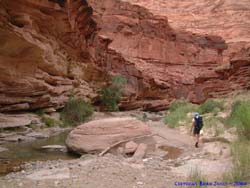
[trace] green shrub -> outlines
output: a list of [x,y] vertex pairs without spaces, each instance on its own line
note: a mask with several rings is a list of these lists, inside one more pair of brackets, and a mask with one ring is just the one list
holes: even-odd
[[198,111],[202,114],[213,112],[215,114],[217,114],[219,111],[223,111],[224,109],[224,105],[222,104],[224,103],[218,102],[210,99],[205,102],[206,103],[201,104]]
[[191,104],[184,100],[177,100],[175,101],[170,105],[169,110],[171,112],[173,112],[177,110],[187,106]]
[[249,181],[250,177],[250,146],[249,148],[250,142],[246,140],[242,140],[234,143],[233,144],[231,149],[232,153],[233,161],[233,166],[232,171],[226,174],[226,179],[233,182],[238,181]]
[[61,119],[63,120],[63,124],[66,126],[74,126],[85,121],[86,121],[87,118],[92,115],[94,111],[92,105],[84,101],[81,99],[74,98],[70,98],[68,102],[65,105],[63,110],[61,114]]
[[56,125],[56,121],[52,118],[46,116],[42,116],[42,122],[44,122],[47,127],[52,127]]
[[230,116],[227,121],[229,124],[234,125],[236,126],[240,137],[243,138],[250,140],[250,101],[236,101],[232,106],[232,110]]
[[33,129],[33,130],[37,128],[37,125],[32,123],[27,126],[32,129]]
[[239,125],[239,123],[238,110],[240,105],[241,107],[242,101],[237,101],[233,103],[231,108],[231,112],[229,117],[225,119],[225,123],[231,125],[231,126],[235,126]]
[[39,109],[35,112],[39,117],[40,115],[40,117],[44,115],[44,110],[43,109]]
[[[168,125],[168,126],[172,128],[180,125],[180,121],[183,121],[187,119],[187,113],[196,111],[197,109],[196,105],[186,102],[188,101],[179,100],[181,101],[176,101],[171,104],[169,108],[169,112],[167,114],[164,118],[164,123]],[[190,124],[192,120],[192,118],[191,117],[190,120]]]
[[108,111],[118,111],[119,109],[118,104],[121,98],[122,93],[122,89],[123,89],[127,82],[125,78],[120,76],[115,76],[112,78],[112,82],[110,86],[102,89],[100,92],[101,99],[105,106]]

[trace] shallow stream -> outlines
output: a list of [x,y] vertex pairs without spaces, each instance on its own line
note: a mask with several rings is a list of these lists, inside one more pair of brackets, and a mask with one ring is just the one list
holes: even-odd
[[2,146],[8,149],[8,151],[0,152],[0,176],[2,176],[7,174],[11,172],[18,171],[22,170],[22,167],[21,167],[24,162],[39,161],[52,160],[59,160],[57,159],[67,160],[76,158],[78,157],[70,153],[57,150],[47,150],[41,149],[42,146],[51,145],[65,145],[65,140],[67,136],[68,132],[64,132],[56,136],[45,139],[39,139],[31,142],[23,143],[11,143],[3,145]]

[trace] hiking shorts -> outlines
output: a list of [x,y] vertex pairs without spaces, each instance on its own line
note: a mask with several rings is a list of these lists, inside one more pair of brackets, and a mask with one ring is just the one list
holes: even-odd
[[200,134],[201,129],[196,127],[195,127],[193,131],[193,134]]

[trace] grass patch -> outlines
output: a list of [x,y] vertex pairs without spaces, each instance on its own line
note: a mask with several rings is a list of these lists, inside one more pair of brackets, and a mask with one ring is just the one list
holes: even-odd
[[30,123],[32,124],[28,125],[28,127],[34,130],[38,128],[37,124]]
[[41,118],[42,122],[44,122],[47,127],[51,127],[55,126],[59,124],[57,121],[52,118],[46,116],[42,116],[42,120]]
[[250,149],[249,144],[250,146],[250,141],[248,140],[241,140],[232,144],[231,150],[233,159],[233,167],[231,171],[224,176],[224,180],[230,181],[233,182],[237,181],[240,182],[245,181],[249,181],[250,177]]
[[[176,127],[180,125],[182,121],[187,121],[187,113],[196,111],[197,110],[197,106],[193,104],[186,102],[188,101],[179,100],[181,101],[176,101],[171,104],[169,110],[168,114],[164,117],[164,123],[168,125],[168,126],[172,128]],[[188,118],[190,119],[191,122],[192,120],[192,118]]]
[[191,171],[189,175],[187,181],[191,182],[195,182],[196,184],[195,188],[196,187],[204,187],[204,185],[201,185],[200,182],[208,182],[206,177],[203,175],[202,174],[200,170],[199,171],[198,167],[195,167],[197,168],[191,169]]
[[227,120],[227,124],[228,123],[231,125],[235,125],[237,128],[239,136],[244,139],[250,140],[250,100],[246,101],[236,101],[232,106],[232,110],[230,116]]
[[205,117],[204,120],[204,127],[208,128],[212,128],[214,131],[214,136],[218,136],[224,133],[224,125],[223,121],[224,119],[219,117],[211,116],[207,117]]
[[213,136],[218,136],[222,134],[224,134],[224,132],[225,132],[223,128],[218,126],[215,126],[214,130],[215,128],[215,135]]
[[65,105],[63,110],[61,114],[61,118],[64,126],[75,126],[87,120],[87,118],[91,116],[92,115],[94,111],[92,105],[86,102],[81,99],[74,98],[70,98],[68,102]]
[[210,99],[208,100],[204,103],[200,105],[198,111],[202,114],[209,113],[213,113],[215,115],[219,112],[224,110],[224,106],[222,102],[215,101],[215,100]]
[[203,118],[204,124],[206,127],[211,127],[209,128],[217,126],[220,122],[216,117],[213,116],[209,117]]

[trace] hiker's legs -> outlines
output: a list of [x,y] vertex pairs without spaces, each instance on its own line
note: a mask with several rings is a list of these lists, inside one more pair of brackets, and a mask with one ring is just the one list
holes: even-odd
[[200,134],[200,130],[197,126],[196,128],[195,126],[194,131],[195,142],[196,140],[195,144],[195,147],[198,147]]
[[198,134],[194,134],[195,140],[195,147],[198,147],[199,141],[199,139],[200,135]]
[[199,145],[199,139],[200,135],[198,134],[196,134],[196,141]]

